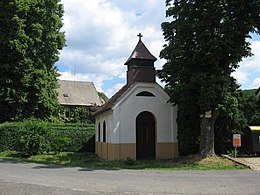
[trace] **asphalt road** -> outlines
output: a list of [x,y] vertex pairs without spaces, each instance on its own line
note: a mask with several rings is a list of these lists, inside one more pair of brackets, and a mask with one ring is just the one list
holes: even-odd
[[49,194],[53,195],[80,194],[260,194],[260,171],[247,170],[231,171],[189,171],[137,170],[112,170],[81,168],[73,168],[51,165],[46,165],[31,163],[24,163],[13,161],[0,160],[0,195],[11,195],[22,194],[44,195]]

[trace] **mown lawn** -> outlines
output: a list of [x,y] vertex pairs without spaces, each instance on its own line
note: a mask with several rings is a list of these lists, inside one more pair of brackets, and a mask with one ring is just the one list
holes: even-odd
[[64,152],[57,154],[39,155],[28,158],[19,158],[19,155],[15,152],[10,151],[8,152],[0,152],[0,158],[5,159],[11,160],[15,160],[48,164],[54,164],[66,166],[77,167],[87,167],[105,169],[149,169],[182,170],[227,170],[248,169],[247,167],[233,162],[225,158],[216,156],[217,157],[202,158],[200,155],[182,156],[177,159],[173,160],[155,160],[135,161],[131,159],[124,161],[106,161],[99,158],[96,155],[88,153],[80,153]]

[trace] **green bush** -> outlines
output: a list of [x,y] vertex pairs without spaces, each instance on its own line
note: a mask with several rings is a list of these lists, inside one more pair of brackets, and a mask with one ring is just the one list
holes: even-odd
[[56,135],[66,135],[68,141],[66,145],[64,145],[63,151],[72,152],[79,151],[84,145],[95,133],[95,128],[74,128],[70,127],[66,128],[62,127],[64,128],[55,128],[55,131],[54,131]]
[[138,163],[133,159],[131,157],[127,157],[126,162],[125,160],[125,164],[130,166],[135,165]]
[[72,123],[49,123],[41,121],[35,119],[31,119],[23,122],[15,123],[5,123],[0,125],[0,151],[15,150],[19,152],[23,156],[28,156],[45,153],[52,152],[56,153],[61,152],[76,152],[80,150],[83,151],[87,150],[89,148],[94,148],[94,143],[90,146],[85,144],[94,136],[95,132],[95,128],[94,124]]
[[94,124],[76,123],[53,123],[55,124],[51,124],[51,128],[53,133],[54,133],[54,137],[61,136],[65,136],[67,141],[66,143],[61,150],[62,151],[71,152],[75,152],[81,150],[84,145],[85,147],[86,142],[95,134],[95,126]]
[[70,106],[69,117],[66,113],[66,107],[62,106],[61,106],[59,111],[57,115],[53,116],[51,116],[47,119],[51,122],[58,123],[58,122],[69,123],[94,123],[95,119],[93,115],[93,114],[96,110],[96,107],[90,107],[74,106]]
[[16,123],[5,123],[0,125],[0,151],[14,150],[14,147],[17,142],[18,132],[18,124]]
[[49,143],[49,147],[50,147],[49,151],[56,153],[62,152],[67,150],[65,150],[65,149],[69,142],[69,139],[67,135],[66,134],[62,134],[54,130],[50,127],[49,126],[50,130],[50,135],[48,137]]
[[51,148],[50,147],[50,143],[49,139],[51,134],[47,123],[34,119],[30,119],[23,122],[19,131],[18,136],[18,141],[16,145],[15,150],[19,152],[21,156],[25,157],[29,157],[29,156],[41,154],[49,152]]

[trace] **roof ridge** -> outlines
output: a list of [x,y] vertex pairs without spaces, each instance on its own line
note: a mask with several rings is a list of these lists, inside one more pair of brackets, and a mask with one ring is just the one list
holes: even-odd
[[68,80],[58,79],[59,81],[72,82],[77,82],[80,83],[78,82],[87,83],[94,83],[91,81],[78,81]]

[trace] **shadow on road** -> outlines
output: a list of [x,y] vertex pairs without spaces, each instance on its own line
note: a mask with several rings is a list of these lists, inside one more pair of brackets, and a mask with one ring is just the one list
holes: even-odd
[[109,170],[109,168],[105,169],[103,168],[99,168],[85,167],[79,167],[81,168],[77,170],[80,171],[94,171],[98,170],[113,171],[117,171],[120,169],[114,169],[110,168]]
[[94,171],[98,170],[113,171],[119,170],[120,169],[106,168],[107,169],[101,168],[85,167],[72,167],[60,165],[50,164],[41,164],[41,162],[37,163],[33,162],[29,162],[16,160],[12,160],[0,159],[0,163],[3,164],[27,164],[38,165],[36,166],[32,166],[32,169],[59,169],[74,168],[78,168],[78,171]]
[[28,164],[28,162],[21,161],[17,160],[10,160],[0,159],[0,163],[5,164]]
[[[63,169],[70,168],[74,168],[76,167],[71,167],[59,165],[50,164],[48,165],[41,165],[33,167],[33,169]],[[80,167],[79,166],[78,171],[94,171],[98,170],[113,171],[120,170],[118,169],[107,169],[101,168],[85,167]]]
[[66,167],[59,165],[50,164],[46,165],[41,165],[33,167],[33,169],[57,169],[66,168]]

